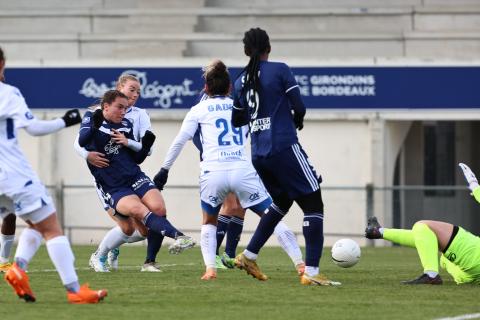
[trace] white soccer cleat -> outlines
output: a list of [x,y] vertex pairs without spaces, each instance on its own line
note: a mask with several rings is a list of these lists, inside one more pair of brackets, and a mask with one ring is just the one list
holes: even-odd
[[183,235],[184,236],[178,236],[175,240],[175,242],[171,245],[170,246],[168,250],[170,254],[179,254],[185,250],[186,250],[195,246],[196,242],[192,237]]
[[95,251],[91,256],[89,262],[89,266],[96,272],[109,272],[108,267],[107,269],[106,264],[107,256],[100,257],[98,256],[97,255]]
[[148,262],[150,263],[145,263],[142,267],[140,271],[143,272],[162,272],[162,271],[155,262]]
[[110,269],[115,271],[118,270],[118,264],[119,264],[118,260],[119,252],[119,248],[115,248],[110,251],[109,252],[107,258],[107,263]]

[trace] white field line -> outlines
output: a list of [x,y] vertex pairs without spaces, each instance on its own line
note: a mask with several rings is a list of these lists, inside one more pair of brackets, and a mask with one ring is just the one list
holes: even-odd
[[[196,263],[187,263],[185,264],[159,264],[157,265],[161,268],[165,268],[180,266],[193,266],[198,264]],[[142,266],[143,265],[127,265],[123,266],[119,266],[118,270],[133,270],[138,269],[139,271]],[[33,273],[52,272],[57,272],[56,269],[32,269],[27,271],[29,272],[27,273]],[[80,271],[86,271],[90,270],[94,271],[89,267],[78,267],[80,268],[75,268],[75,270]]]
[[476,319],[480,319],[480,313],[474,313],[470,314],[466,314],[452,317],[439,318],[433,320],[459,320]]

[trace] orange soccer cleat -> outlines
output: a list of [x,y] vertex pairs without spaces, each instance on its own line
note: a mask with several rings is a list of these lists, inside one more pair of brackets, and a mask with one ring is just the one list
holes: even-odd
[[201,278],[201,280],[215,280],[217,277],[217,273],[215,268],[207,268],[206,272],[204,274]]
[[8,270],[5,275],[5,279],[15,291],[16,294],[27,302],[35,302],[36,299],[30,287],[29,282],[29,278],[25,271],[20,268],[15,262]]
[[93,290],[88,287],[88,284],[84,284],[77,293],[69,292],[67,294],[67,298],[69,303],[76,304],[92,304],[97,303],[102,300],[107,296],[107,290],[103,289],[99,290]]

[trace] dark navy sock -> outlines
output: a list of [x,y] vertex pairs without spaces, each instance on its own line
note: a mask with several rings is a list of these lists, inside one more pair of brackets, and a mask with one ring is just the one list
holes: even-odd
[[147,254],[146,258],[145,263],[155,262],[156,261],[156,257],[162,245],[162,244],[164,237],[163,235],[156,232],[151,229],[149,229],[147,235]]
[[228,227],[231,217],[223,215],[219,215],[218,217],[217,226],[216,238],[217,240],[216,255],[219,255],[219,249],[222,243],[228,228]]
[[323,233],[323,213],[305,213],[303,225],[303,232],[305,240],[306,254],[305,260],[306,266],[318,267],[320,259],[322,254],[324,238]]
[[240,240],[240,237],[243,230],[243,225],[244,219],[237,217],[232,217],[228,226],[227,232],[227,236],[225,252],[230,258],[234,258],[236,255],[236,249]]
[[171,238],[176,239],[177,236],[184,235],[174,227],[165,217],[159,216],[150,212],[144,219],[144,223],[147,228],[151,229],[156,232],[164,236]]
[[279,221],[281,221],[284,215],[280,211],[273,203],[262,216],[258,225],[247,247],[247,250],[253,253],[258,254],[259,251],[267,241],[274,231],[275,228]]

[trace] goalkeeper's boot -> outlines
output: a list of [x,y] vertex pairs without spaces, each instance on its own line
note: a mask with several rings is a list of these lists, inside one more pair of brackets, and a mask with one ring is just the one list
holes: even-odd
[[184,235],[176,237],[175,241],[168,249],[170,254],[179,254],[185,250],[186,250],[195,246],[196,242],[195,241],[192,237]]
[[305,271],[305,263],[303,262],[299,262],[301,263],[296,264],[295,269],[296,267],[297,273],[300,277],[304,275]]
[[106,266],[107,256],[98,256],[96,252],[94,252],[91,256],[89,262],[89,266],[96,272],[109,272],[108,268]]
[[8,270],[12,265],[12,263],[8,262],[4,263],[0,263],[0,272],[3,272],[1,273],[8,271]]
[[430,277],[429,275],[424,273],[422,275],[415,279],[407,281],[402,281],[402,284],[414,285],[425,284],[435,285],[439,285],[443,284],[443,280],[438,273],[435,277]]
[[79,291],[75,293],[71,292],[67,292],[67,298],[69,303],[76,304],[94,304],[99,302],[103,300],[107,295],[107,290],[103,289],[99,290],[93,290],[88,287],[88,283],[81,286]]
[[264,274],[262,273],[255,260],[251,260],[246,257],[243,253],[240,253],[235,259],[235,266],[240,269],[245,270],[248,274],[261,281],[265,281],[269,278]]
[[230,257],[227,253],[224,252],[221,258],[221,260],[224,266],[230,269],[233,269],[235,266],[235,259]]
[[222,258],[218,255],[216,255],[215,261],[215,265],[216,269],[227,269],[227,268],[222,261]]
[[369,218],[368,217],[367,226],[365,230],[365,237],[369,239],[379,239],[383,238],[382,234],[380,231],[381,226],[378,221],[376,217],[373,216]]
[[119,253],[119,248],[114,248],[108,252],[107,261],[108,267],[109,265],[110,270],[114,270],[114,271],[118,270],[118,258],[120,251]]
[[215,280],[217,277],[217,273],[215,268],[207,268],[206,272],[205,273],[201,278],[201,280],[207,280],[205,281],[211,280]]
[[23,299],[27,302],[35,302],[36,298],[31,289],[29,283],[29,277],[23,269],[19,268],[15,262],[11,267],[6,273],[4,278],[13,288],[18,296]]
[[342,284],[339,282],[330,280],[325,276],[321,274],[318,274],[314,276],[310,276],[304,273],[301,277],[300,281],[302,285],[321,286],[339,286]]
[[152,261],[154,262],[145,262],[142,267],[140,271],[143,272],[162,272],[162,271],[156,263],[156,262]]

